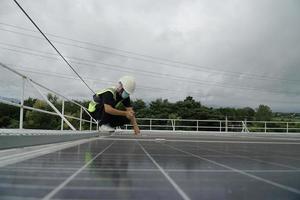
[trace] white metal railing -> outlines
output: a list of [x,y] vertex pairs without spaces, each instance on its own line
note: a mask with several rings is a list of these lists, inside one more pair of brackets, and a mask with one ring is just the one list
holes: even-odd
[[[138,118],[139,127],[143,130],[154,130],[189,131],[203,131],[226,132],[265,132],[263,133],[272,132],[283,132],[287,133],[292,132],[300,132],[300,122],[292,122],[270,121],[250,121],[244,120],[240,121],[234,120],[227,120],[227,118],[224,120],[207,120],[185,119],[165,119],[143,118]],[[126,130],[133,127],[129,124],[125,125]]]
[[[79,129],[81,132],[82,128],[82,123],[85,122],[90,123],[90,130],[92,130],[94,124],[95,126],[96,124],[96,130],[98,130],[98,123],[90,114],[85,107],[78,103],[48,88],[15,70],[0,62],[0,66],[8,70],[21,77],[22,79],[22,89],[21,100],[20,104],[9,101],[4,99],[0,99],[0,102],[10,105],[15,106],[20,108],[20,110],[19,129],[23,129],[24,113],[24,109],[35,111],[52,115],[59,116],[61,119],[61,129],[62,131],[64,127],[64,123],[66,123],[72,130],[76,130],[76,128],[70,123],[68,119],[72,119],[80,121],[79,122]],[[47,103],[55,112],[36,108],[24,105],[25,87],[25,82],[28,82],[43,98]],[[76,105],[80,108],[80,116],[78,117],[71,116],[69,115],[65,115],[65,100],[72,103]],[[52,104],[41,90],[41,88],[61,98],[62,98],[62,106],[61,111]],[[83,110],[90,118],[90,120],[83,119]]]
[[[30,110],[61,117],[61,130],[63,130],[65,122],[72,130],[76,130],[74,126],[67,120],[70,119],[78,120],[80,122],[79,129],[81,131],[83,122],[90,123],[90,131],[95,124],[98,131],[98,122],[94,119],[92,117],[85,107],[78,103],[48,88],[26,76],[7,66],[0,62],[0,66],[16,74],[22,78],[22,91],[20,104],[9,101],[0,98],[0,102],[20,108],[20,112],[19,129],[23,129],[23,123],[24,109]],[[300,132],[300,122],[263,121],[249,121],[245,120],[239,121],[231,121],[226,119],[224,120],[208,120],[186,119],[165,119],[143,118],[137,118],[140,128],[146,130],[160,130],[183,131],[185,130],[190,131],[204,131],[227,132],[265,132],[263,133],[272,132]],[[25,87],[26,80],[33,88],[35,88],[43,98],[52,108],[56,112],[36,108],[24,105]],[[52,104],[41,90],[41,88],[62,98],[62,105],[61,112]],[[65,114],[65,100],[74,104],[80,108],[80,113],[79,117],[70,116]],[[87,113],[90,118],[90,120],[83,119],[83,112]],[[124,126],[126,130],[132,127],[128,124]]]

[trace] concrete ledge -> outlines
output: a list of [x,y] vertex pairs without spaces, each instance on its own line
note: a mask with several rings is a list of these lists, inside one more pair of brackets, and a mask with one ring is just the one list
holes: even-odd
[[100,135],[98,131],[75,131],[43,130],[30,130],[22,129],[24,130],[10,129],[0,129],[0,149],[4,149],[22,147],[38,145],[44,144],[48,144],[62,142],[77,140],[87,138],[96,137]]

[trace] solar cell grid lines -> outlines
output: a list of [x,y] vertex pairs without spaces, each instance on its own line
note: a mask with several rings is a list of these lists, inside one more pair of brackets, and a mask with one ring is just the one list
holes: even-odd
[[[75,143],[62,149],[55,149],[51,152],[47,152],[36,157],[0,167],[0,199],[16,200],[21,199],[120,199],[300,199],[300,136],[286,137],[276,135],[269,137],[246,136],[237,137],[210,135],[193,135],[157,133],[157,134],[146,133],[137,137],[123,132],[108,137],[97,138]],[[0,151],[0,158],[13,151]]]

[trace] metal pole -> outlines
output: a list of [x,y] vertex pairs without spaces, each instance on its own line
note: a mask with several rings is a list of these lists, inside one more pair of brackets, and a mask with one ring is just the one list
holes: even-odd
[[177,121],[173,120],[173,131],[175,131],[175,126],[176,126],[175,122]]
[[152,119],[150,119],[150,130],[152,130]]
[[25,85],[25,77],[22,77],[22,90],[21,103],[20,112],[20,116],[19,129],[23,129],[23,125],[24,111],[24,101]]
[[[62,100],[62,114],[64,117],[64,109],[65,105],[64,107],[65,102],[66,101]],[[64,121],[62,117],[61,119],[61,130],[65,129],[64,128]]]
[[266,134],[267,130],[267,123],[265,121],[265,126],[264,131]]
[[92,117],[90,117],[90,132],[92,129]]
[[80,127],[79,129],[81,132],[82,128],[82,118],[83,110],[81,106],[80,108]]
[[228,132],[228,120],[226,115],[225,124],[225,132]]
[[197,131],[198,133],[199,125],[199,121],[197,119],[196,123],[197,121]]
[[289,123],[287,121],[287,125],[286,132],[289,133]]
[[219,131],[222,132],[222,121],[220,119],[219,124]]
[[63,116],[60,112],[48,99],[41,91],[31,80],[27,78],[27,79],[32,86],[38,91],[43,98],[48,104],[67,124],[71,129],[75,131],[76,130],[72,124]]

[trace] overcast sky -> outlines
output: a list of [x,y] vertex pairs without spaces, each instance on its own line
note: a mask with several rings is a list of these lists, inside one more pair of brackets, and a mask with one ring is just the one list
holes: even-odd
[[[166,98],[172,101],[182,100],[189,94],[204,104],[217,107],[224,106],[244,107],[249,106],[255,109],[260,104],[267,104],[275,111],[300,112],[300,0],[166,0],[162,1],[146,0],[134,0],[130,1],[108,0],[18,0],[22,6],[94,90],[113,85],[121,75],[132,75],[136,77],[138,87],[133,98],[141,98],[147,101],[159,98]],[[92,94],[68,67],[36,30],[12,0],[0,0],[0,62],[7,64],[48,87],[72,98],[91,98]],[[0,68],[0,96],[19,97],[21,82],[19,78],[6,70]],[[31,96],[36,93],[27,83],[26,94]]]

